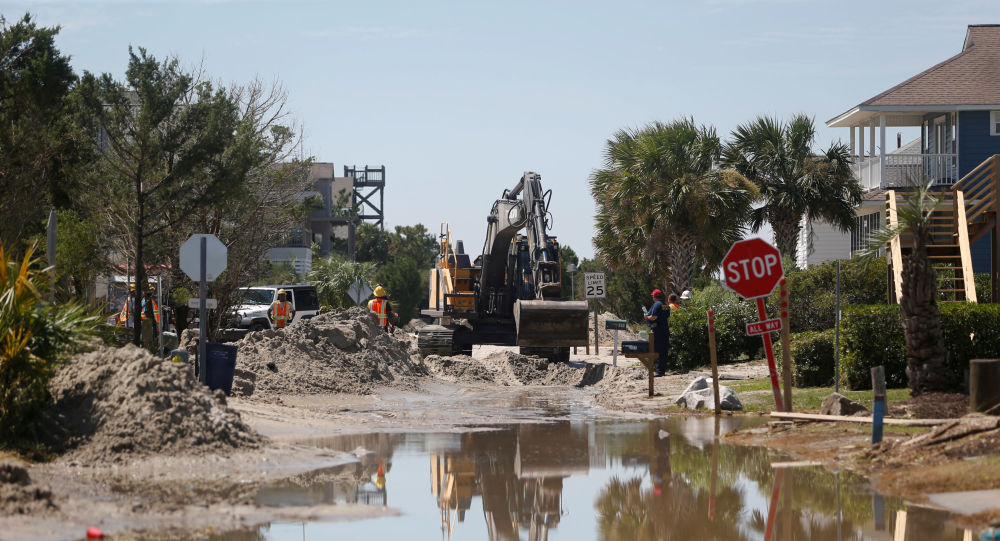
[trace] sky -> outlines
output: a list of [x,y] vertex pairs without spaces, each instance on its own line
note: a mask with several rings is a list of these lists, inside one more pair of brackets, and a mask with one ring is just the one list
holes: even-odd
[[765,114],[784,119],[801,112],[816,118],[818,149],[849,136],[847,129],[827,129],[825,121],[960,51],[968,24],[1000,23],[1000,0],[848,0],[524,1],[340,1],[3,2],[0,11],[10,22],[30,11],[42,26],[62,26],[56,43],[78,72],[107,73],[123,79],[129,46],[142,47],[157,58],[175,56],[187,67],[202,65],[209,78],[225,84],[262,80],[282,83],[288,94],[288,107],[304,138],[305,155],[334,164],[338,176],[346,165],[386,166],[385,213],[387,228],[421,223],[436,234],[441,222],[449,222],[453,236],[474,252],[483,244],[491,204],[526,171],[540,172],[544,188],[552,190],[552,233],[582,256],[592,257],[594,203],[588,188],[588,175],[602,165],[604,144],[617,130],[682,117],[715,127],[724,139],[738,125]]

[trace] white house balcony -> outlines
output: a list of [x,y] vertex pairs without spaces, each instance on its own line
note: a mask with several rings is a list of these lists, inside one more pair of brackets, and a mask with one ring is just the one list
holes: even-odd
[[903,188],[924,178],[934,179],[934,185],[952,185],[960,179],[958,153],[936,154],[918,154],[892,153],[884,155],[885,167],[882,167],[883,156],[879,155],[872,157],[856,157],[852,168],[857,179],[865,190]]

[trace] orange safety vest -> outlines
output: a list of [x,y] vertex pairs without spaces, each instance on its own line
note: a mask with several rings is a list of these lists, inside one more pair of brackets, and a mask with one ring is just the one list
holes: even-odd
[[671,310],[676,310],[681,308],[682,307],[678,304],[674,303],[669,303],[669,308],[670,306]]
[[131,296],[127,296],[121,311],[118,315],[118,321],[116,326],[128,325],[131,312],[133,299]]
[[368,302],[369,309],[376,313],[379,322],[379,326],[384,327],[388,327],[388,315],[387,311],[388,303],[386,299],[382,298],[376,298]]
[[[160,316],[160,312],[158,304],[155,300],[151,300],[153,306],[153,310],[154,318],[159,326],[161,320]],[[146,302],[144,299],[142,302],[143,309],[142,307],[141,318],[143,320],[147,319],[146,318],[146,313],[144,307]]]
[[288,321],[291,307],[291,301],[274,301],[271,306],[272,316],[276,328],[281,328],[285,327]]

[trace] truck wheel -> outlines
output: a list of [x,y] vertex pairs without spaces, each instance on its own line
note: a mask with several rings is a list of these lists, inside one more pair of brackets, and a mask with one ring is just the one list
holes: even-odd
[[262,322],[256,321],[251,323],[249,330],[252,332],[262,331],[268,328],[268,326]]

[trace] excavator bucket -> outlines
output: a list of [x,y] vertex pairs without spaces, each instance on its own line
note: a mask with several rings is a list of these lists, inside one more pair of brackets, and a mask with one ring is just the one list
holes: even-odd
[[542,346],[585,346],[588,342],[588,307],[586,301],[526,300],[517,300],[514,306],[514,313],[517,330],[518,345],[523,347]]

